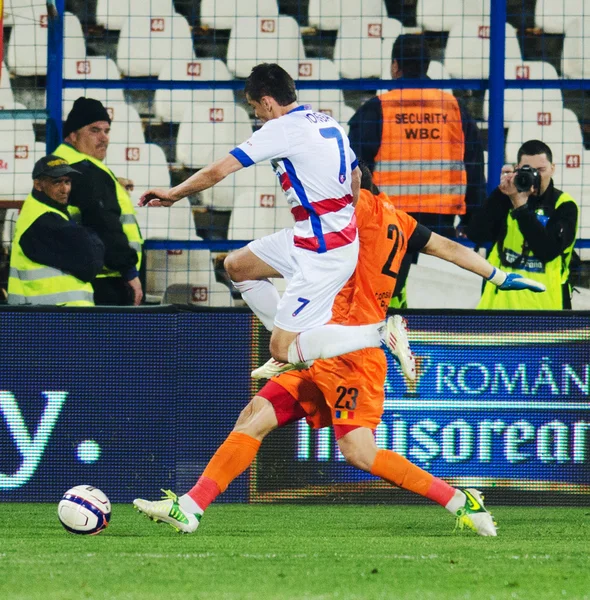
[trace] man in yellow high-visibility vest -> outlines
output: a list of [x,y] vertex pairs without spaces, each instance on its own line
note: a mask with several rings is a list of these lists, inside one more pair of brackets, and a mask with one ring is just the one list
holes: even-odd
[[38,160],[33,171],[33,189],[25,201],[17,221],[11,251],[8,287],[8,303],[16,305],[94,306],[93,289],[91,283],[103,266],[104,256],[104,246],[98,236],[91,230],[77,224],[69,215],[67,206],[73,176],[80,175],[65,160],[53,154]]
[[507,164],[503,169],[499,187],[493,191],[480,210],[473,217],[467,230],[468,237],[477,244],[493,243],[487,260],[497,268],[508,273],[517,274],[545,285],[548,291],[540,295],[525,291],[514,297],[497,294],[492,280],[485,284],[477,309],[558,310],[571,308],[570,266],[575,244],[579,214],[577,202],[570,194],[555,187],[553,181],[555,166],[550,146],[539,140],[529,140],[522,145],[518,152],[516,167]]
[[93,282],[96,305],[139,305],[143,296],[139,273],[141,264],[143,240],[136,220],[134,207],[127,191],[112,172],[104,163],[109,143],[111,119],[106,109],[99,100],[82,97],[77,99],[64,124],[64,142],[53,152],[71,164],[82,174],[73,182],[70,200],[70,213],[82,224],[93,229],[105,244],[105,267]]

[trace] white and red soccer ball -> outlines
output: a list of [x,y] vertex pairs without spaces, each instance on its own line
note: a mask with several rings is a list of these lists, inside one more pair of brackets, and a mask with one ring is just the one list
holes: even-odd
[[105,494],[100,490],[92,486],[80,485],[69,489],[64,495],[58,506],[58,516],[61,523],[66,530],[73,534],[92,535],[98,534],[108,526],[111,515],[111,503]]

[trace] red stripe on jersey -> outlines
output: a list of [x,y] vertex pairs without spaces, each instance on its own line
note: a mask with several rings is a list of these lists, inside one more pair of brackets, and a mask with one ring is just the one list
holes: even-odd
[[[353,202],[353,195],[347,195],[340,198],[331,198],[310,203],[312,208],[318,216],[330,213],[337,212]],[[290,209],[296,222],[305,221],[309,219],[309,212],[304,206],[300,205]]]
[[289,177],[287,173],[285,172],[280,175],[279,180],[283,191],[285,192],[292,188],[292,185]]
[[[356,239],[357,233],[357,222],[354,214],[351,221],[344,229],[339,232],[332,232],[324,234],[326,250],[330,250],[342,247],[351,243]],[[299,236],[294,236],[294,245],[299,248],[313,251],[317,251],[319,247],[319,242],[317,236],[304,238]]]

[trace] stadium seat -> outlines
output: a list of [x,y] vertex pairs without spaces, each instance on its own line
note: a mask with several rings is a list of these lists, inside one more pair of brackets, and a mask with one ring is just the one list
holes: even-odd
[[189,304],[197,306],[210,307],[216,307],[233,306],[232,298],[228,287],[215,281],[191,281],[187,283],[174,283],[167,288],[162,301],[163,304]]
[[158,76],[165,65],[171,61],[179,61],[185,64],[195,60],[191,29],[187,20],[179,14],[166,14],[160,13],[149,16],[132,16],[125,20],[122,26],[117,49],[117,64],[123,75],[131,77],[152,76]]
[[475,309],[481,295],[482,278],[453,264],[425,254],[419,254],[418,264],[412,264],[407,279],[406,288],[408,308],[436,309]]
[[464,16],[464,12],[463,0],[417,0],[416,7],[416,19],[417,25],[426,31],[450,31],[453,25],[461,21]]
[[246,77],[250,74],[252,67],[261,62],[275,62],[289,64],[286,68],[292,77],[297,77],[297,72],[293,70],[293,65],[305,58],[305,52],[298,24],[294,18],[286,16],[271,16],[243,17],[237,20],[236,26],[232,29],[227,50],[227,67],[237,77]]
[[118,177],[130,179],[134,182],[134,189],[130,194],[135,205],[143,192],[151,188],[170,188],[170,174],[166,157],[162,148],[155,144],[136,144],[129,146],[118,144],[113,144],[109,146],[105,163],[114,173]]
[[[45,75],[47,70],[47,55],[48,21],[47,10],[44,5],[40,7],[33,7],[27,15],[21,14],[15,15],[15,21],[8,45],[6,60],[11,72],[19,76],[32,76]],[[86,58],[86,49],[85,40],[80,22],[74,14],[65,11],[64,16],[64,58],[82,60]]]
[[237,195],[234,208],[231,214],[228,235],[228,239],[249,240],[262,237],[283,229],[293,227],[293,219],[288,205],[284,199],[281,191],[276,187],[261,187]]
[[[155,91],[154,104],[155,114],[165,122],[180,122],[186,109],[196,102],[234,102],[234,94],[231,89],[170,90],[164,89],[159,89]],[[193,61],[174,61],[166,63],[159,76],[159,80],[192,81],[227,81],[233,79],[226,66],[221,60],[210,58],[200,58]]]
[[[472,78],[479,79],[489,77],[490,29],[489,21],[485,23],[476,19],[465,19],[451,27],[445,51],[444,65],[453,78]],[[522,61],[520,48],[514,27],[506,22],[506,59]]]
[[[35,135],[33,127],[33,120],[29,119],[8,119],[0,118],[0,140],[6,145],[10,145],[16,148],[15,153],[23,156],[32,152],[35,141]],[[2,110],[26,110],[26,106],[22,104],[13,102],[4,104]]]
[[129,16],[170,15],[174,13],[173,0],[97,0],[96,5],[96,21],[98,25],[102,25],[105,29],[112,30],[121,30],[124,22]]
[[590,77],[590,66],[588,58],[590,50],[590,8],[586,17],[573,20],[569,23],[566,29],[563,47],[561,69],[564,76],[570,78],[577,78],[581,79]]
[[185,241],[188,240],[200,240],[201,238],[197,235],[192,214],[192,208],[188,199],[184,199],[179,201],[169,208],[155,207],[135,207],[137,220],[142,232],[144,239],[175,240]]
[[5,105],[10,105],[14,104],[14,96],[12,91],[8,69],[3,62],[1,66],[2,69],[0,75],[0,110],[2,110]]
[[249,17],[254,18],[260,15],[277,18],[279,15],[277,0],[201,0],[200,7],[200,25],[215,29],[232,29],[236,24],[238,19],[245,17]]
[[19,18],[33,18],[29,15],[34,4],[32,0],[4,0],[3,7],[3,27],[10,27],[14,26],[15,20],[19,20]]
[[466,18],[474,18],[482,22],[489,23],[490,17],[490,0],[417,0],[416,11],[416,15],[417,25],[426,31],[450,31],[453,25],[458,24]]
[[19,214],[19,209],[14,208],[6,209],[2,231],[0,238],[2,240],[4,249],[9,250],[11,242],[14,237],[14,233],[16,224]]
[[[590,290],[580,287],[576,286],[572,295],[572,309],[579,311],[583,310],[588,311],[590,310]],[[590,230],[586,238],[590,237]]]
[[131,105],[124,103],[110,103],[105,107],[111,117],[110,146],[115,145],[126,146],[141,145],[145,144],[145,137],[141,119],[136,109]]
[[245,109],[234,103],[195,103],[180,124],[178,133],[176,149],[177,160],[189,167],[200,168],[223,156],[237,145],[252,136],[252,126],[248,114]]
[[278,180],[269,163],[261,164],[242,169],[230,175],[216,185],[201,193],[201,199],[204,205],[210,206],[216,209],[230,209],[234,207],[236,197],[241,194],[259,188],[276,188],[276,195],[280,196],[282,193],[278,184]]
[[[64,78],[69,79],[110,80],[119,80],[121,75],[116,63],[107,57],[86,57],[82,59],[65,59],[63,65]],[[63,115],[64,121],[71,109],[75,100],[81,96],[90,97],[99,100],[106,106],[115,103],[121,103],[125,102],[123,89],[79,88],[65,88],[63,92]]]
[[518,149],[524,141],[531,139],[540,139],[549,145],[553,151],[555,164],[563,165],[566,155],[580,155],[577,163],[581,164],[581,155],[583,148],[582,132],[577,117],[571,109],[563,109],[562,111],[540,112],[521,121],[511,123],[506,138],[506,157],[509,162],[515,162]]
[[[383,62],[390,61],[392,41],[401,31],[401,23],[395,19],[363,17],[359,18],[343,18],[339,30],[334,49],[334,61],[342,77],[350,79],[381,76]],[[391,40],[384,47],[382,39]]]
[[36,141],[33,146],[33,160],[35,163],[42,158],[47,155],[46,144],[45,142],[40,142]]
[[[302,89],[297,91],[298,103],[311,105],[314,110],[330,115],[344,126],[355,111],[345,104],[342,90],[332,89]],[[298,77],[295,81],[296,85],[301,81],[312,81],[339,80],[339,73],[334,62],[327,59],[306,59],[299,62],[297,66]]]
[[[175,249],[173,250],[149,250],[146,256],[147,263],[146,273],[147,271],[146,286],[148,293],[155,295],[162,296],[170,284],[187,283],[196,281],[207,284],[216,282],[211,253],[208,249],[198,250]],[[153,210],[167,213],[166,209],[151,208],[147,210]],[[191,234],[191,240],[201,240],[198,236]],[[192,215],[190,215],[193,231]]]
[[0,131],[0,172],[1,176],[0,195],[0,199],[5,200],[24,200],[30,192],[32,188],[32,171],[35,163],[34,142],[29,145],[25,144],[15,145],[11,139],[7,139],[3,131]]
[[491,0],[463,0],[463,18],[471,18],[479,20],[482,22],[490,22],[491,6]]
[[299,82],[313,81],[339,80],[339,72],[334,62],[328,59],[306,59],[297,61],[297,65],[293,65],[289,70],[296,70],[297,74],[295,78],[298,100],[300,104],[310,104],[315,108],[322,102],[334,103],[343,102],[344,98],[341,90],[335,89],[299,89]]
[[584,17],[590,17],[590,0],[536,0],[535,9],[535,26],[550,34],[562,34],[568,29],[569,25],[575,21],[579,21]]
[[375,18],[382,19],[387,17],[387,11],[383,0],[361,0],[361,2],[353,0],[332,0],[328,2],[324,0],[309,0],[308,17],[310,26],[315,27],[321,30],[339,30],[343,19],[364,17],[373,19]]
[[[563,108],[563,100],[561,90],[557,89],[505,89],[504,118],[505,127],[514,121],[518,122],[540,112],[560,112]],[[520,61],[506,60],[505,65],[505,79],[521,79],[525,80],[532,79],[542,79],[551,80],[559,78],[555,69],[549,62],[535,61]],[[484,121],[488,119],[489,113],[489,91],[486,89],[483,108]]]

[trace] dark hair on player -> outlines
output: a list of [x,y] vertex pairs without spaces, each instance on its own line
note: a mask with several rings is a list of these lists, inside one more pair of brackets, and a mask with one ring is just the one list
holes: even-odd
[[426,77],[430,62],[430,52],[423,35],[409,34],[403,34],[398,37],[393,45],[392,52],[392,62],[396,60],[404,78],[422,78]]
[[361,189],[369,190],[373,194],[377,196],[380,192],[379,188],[373,183],[372,174],[370,170],[364,161],[360,160],[359,163],[359,167],[361,170],[361,183],[360,185]]
[[288,73],[276,63],[262,63],[255,66],[246,80],[245,85],[245,92],[252,101],[259,102],[265,96],[269,96],[275,99],[280,106],[286,106],[297,101],[295,85],[294,81]]
[[523,155],[532,156],[543,154],[546,154],[547,158],[550,163],[553,163],[553,159],[552,152],[548,145],[543,142],[539,140],[529,140],[522,145],[518,151],[517,157],[517,161],[519,164]]

